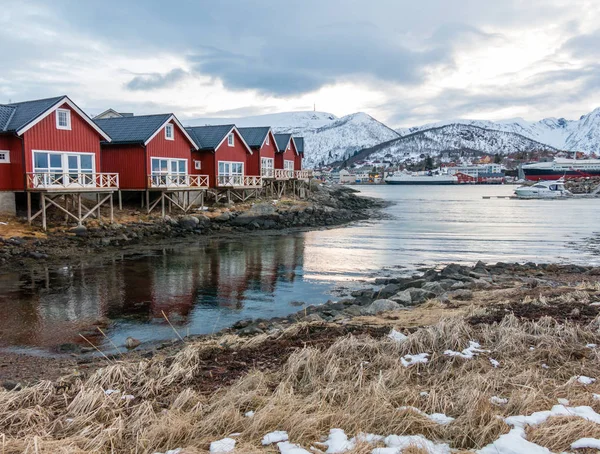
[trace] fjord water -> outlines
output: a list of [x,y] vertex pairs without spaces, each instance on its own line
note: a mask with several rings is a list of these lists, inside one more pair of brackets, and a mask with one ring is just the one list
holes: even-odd
[[186,244],[159,248],[143,254],[117,257],[101,265],[86,263],[85,256],[77,265],[0,274],[0,347],[45,351],[61,344],[78,343],[85,345],[80,333],[104,349],[109,349],[107,341],[93,325],[100,320],[109,322],[104,331],[113,343],[122,345],[128,335],[148,341],[175,338],[175,333],[163,317],[163,311],[181,335],[215,332],[244,318],[267,318],[287,315],[301,309],[300,303],[317,304],[336,297],[329,292],[336,287],[355,287],[379,273],[408,273],[420,266],[454,262],[473,263],[479,260],[489,262],[506,261],[567,262],[598,265],[600,259],[586,248],[586,240],[600,229],[597,223],[600,200],[545,200],[483,199],[482,196],[511,195],[514,186],[365,186],[359,188],[365,195],[383,198],[395,203],[386,209],[387,219],[362,222],[347,227],[290,234],[243,235],[233,240],[191,240]]

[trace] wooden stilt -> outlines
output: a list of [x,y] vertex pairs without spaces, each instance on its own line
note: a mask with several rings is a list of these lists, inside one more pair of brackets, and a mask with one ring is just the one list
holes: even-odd
[[27,194],[27,210],[28,222],[30,225],[32,221],[31,217],[32,215],[31,200],[31,192],[28,191]]
[[[82,211],[81,194],[78,194],[78,224],[81,225],[82,223]],[[97,203],[99,203],[99,198],[97,195]],[[99,207],[98,210],[99,212]]]
[[[110,219],[111,225],[114,221],[114,213],[113,200],[113,196],[111,193],[110,198]],[[119,193],[120,195],[120,190]]]
[[122,211],[122,193],[120,189],[118,192],[118,199],[119,207],[119,211]]
[[146,207],[148,211],[148,214],[150,211],[150,194],[148,190],[146,190]]
[[162,216],[164,219],[165,215],[165,204],[164,193],[161,193],[161,204]]
[[44,193],[41,194],[42,202],[42,222],[43,230],[46,231],[47,229],[47,222],[46,203],[46,197]]

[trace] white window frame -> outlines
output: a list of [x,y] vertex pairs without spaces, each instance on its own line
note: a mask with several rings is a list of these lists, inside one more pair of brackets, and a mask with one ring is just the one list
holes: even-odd
[[[152,184],[157,187],[184,186],[187,184],[188,167],[188,160],[179,158],[151,157],[150,169]],[[166,170],[163,170],[160,164],[160,161],[167,161]],[[179,165],[182,161],[184,164],[184,171],[179,171]],[[155,161],[159,162],[158,170],[155,170],[153,165]],[[173,164],[175,164],[176,170],[173,172]]]
[[[236,161],[218,161],[217,166],[217,171],[218,175],[230,176],[239,175],[243,176],[244,174],[244,170],[245,164],[244,162]],[[231,170],[227,173],[221,173],[218,165],[222,163],[225,165],[225,164],[229,164],[229,169]],[[236,172],[236,173],[231,172],[232,166],[233,168],[232,164],[241,164],[241,173]]]
[[292,160],[284,160],[283,170],[294,170],[295,162]]
[[[62,130],[71,130],[71,111],[68,109],[56,109],[56,128]],[[67,125],[65,126],[61,125],[60,122],[60,114],[62,113],[66,114]]]
[[229,134],[227,138],[227,142],[229,147],[234,147],[235,145],[234,133],[233,132]]
[[[170,124],[165,125],[165,139],[167,140],[171,140],[171,141],[175,140],[174,135],[174,125],[169,123]],[[169,130],[170,132],[170,137],[169,134]]]
[[[265,157],[261,157],[261,168],[272,169],[274,168],[274,158]],[[265,164],[269,164],[270,165],[265,165]]]
[[10,164],[10,151],[8,150],[0,150],[0,164]]
[[202,161],[196,160],[194,160],[194,169],[197,170],[201,170],[202,168]]
[[[36,181],[47,186],[53,186],[49,183],[54,179],[59,179],[58,175],[63,175],[62,184],[56,186],[94,186],[94,176],[96,173],[96,154],[88,152],[74,152],[50,150],[32,150],[32,165],[34,174],[45,174],[44,176],[36,177]],[[35,157],[36,153],[41,153],[48,154],[48,167],[43,168],[35,167]],[[91,156],[91,169],[82,169],[81,164],[81,156]],[[61,160],[61,167],[50,167],[50,155],[59,155]],[[77,169],[69,169],[69,157],[76,156],[78,165]]]
[[[180,176],[187,175],[187,171],[188,163],[187,159],[175,158],[151,157],[151,165],[150,167],[152,175],[163,175]],[[167,161],[167,171],[160,170],[156,171],[153,170],[153,161]],[[185,168],[183,172],[179,171],[179,165],[180,161],[185,163]],[[177,171],[173,172],[172,167],[172,163],[177,163]]]
[[266,141],[267,142],[265,142],[267,146],[271,144],[270,143],[269,134],[267,134]]

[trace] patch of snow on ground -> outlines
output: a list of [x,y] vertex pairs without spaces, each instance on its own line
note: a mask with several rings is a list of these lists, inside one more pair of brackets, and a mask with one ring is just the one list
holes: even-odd
[[593,395],[592,395],[594,400],[600,400],[600,394],[593,393]]
[[405,355],[405,356],[401,358],[401,362],[404,367],[408,367],[419,363],[426,364],[428,361],[428,356],[431,356],[427,353],[419,353],[421,354],[411,355]]
[[[182,453],[182,448],[177,448],[173,450],[169,450],[164,453],[165,454],[178,454]],[[156,454],[164,454],[162,453],[156,452],[158,453],[153,453]]]
[[419,409],[415,407],[409,406],[403,406],[397,410],[403,411],[407,410],[408,411],[412,411],[426,417],[436,423],[442,425],[446,425],[450,423],[456,419],[448,416],[442,413],[438,413],[428,414]]
[[401,454],[402,451],[410,447],[417,447],[423,449],[429,454],[450,454],[450,447],[446,444],[438,444],[420,435],[401,436],[395,435],[390,435],[383,440],[386,445],[386,448],[377,448],[372,451],[372,454]]
[[354,448],[354,443],[350,440],[342,429],[331,429],[328,438],[324,444],[328,446],[326,453],[330,454],[335,454],[344,453]]
[[298,445],[290,443],[286,441],[282,442],[277,443],[278,449],[279,447],[280,454],[310,454],[310,452],[302,448]]
[[385,437],[379,435],[367,433],[358,433],[355,438],[354,436],[350,441],[355,444],[358,442],[368,443],[371,444],[375,444],[384,440]]
[[576,378],[576,381],[584,385],[589,385],[593,384],[596,380],[595,378],[591,378],[586,376],[581,375],[579,376],[574,377],[570,380],[575,380]]
[[596,449],[600,450],[600,441],[599,439],[589,438],[581,438],[571,444],[571,449],[586,449],[584,448]]
[[388,338],[398,343],[402,343],[407,340],[408,336],[407,336],[400,332],[395,330],[396,329],[392,329],[392,331],[388,334]]
[[501,398],[497,396],[494,396],[490,398],[490,402],[495,405],[505,405],[508,403],[508,399],[504,398]]
[[551,454],[551,451],[546,448],[540,446],[525,439],[525,432],[523,428],[518,427],[510,430],[508,434],[501,435],[496,441],[475,452],[479,454]]
[[557,400],[559,404],[564,405],[566,406],[570,404],[569,400],[564,398],[558,398]]
[[224,439],[217,441],[211,443],[209,451],[212,454],[216,454],[229,453],[234,451],[236,442],[233,438],[225,438]]
[[461,352],[454,351],[452,350],[448,350],[444,351],[444,355],[451,356],[457,356],[466,359],[471,359],[476,356],[480,353],[489,353],[489,350],[485,350],[480,348],[480,344],[474,341],[470,341],[469,346]]
[[245,413],[245,417],[251,418],[252,417],[256,414],[255,413],[254,411],[249,411]]
[[287,432],[283,431],[275,431],[265,435],[262,440],[262,445],[268,445],[274,443],[283,442],[288,440],[289,438]]
[[105,390],[104,393],[105,395],[109,396],[115,393],[120,393],[120,391],[119,390],[111,389],[107,389],[109,390]]
[[500,363],[496,360],[492,358],[489,358],[489,360],[492,366],[495,368],[499,367]]
[[586,343],[586,347],[592,349],[593,349],[597,347],[597,344],[591,343],[587,344]]

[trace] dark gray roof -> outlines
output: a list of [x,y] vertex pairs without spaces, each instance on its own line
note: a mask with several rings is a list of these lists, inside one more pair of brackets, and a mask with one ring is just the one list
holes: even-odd
[[294,137],[294,140],[298,153],[304,153],[304,138],[302,137]]
[[274,134],[274,135],[278,149],[278,150],[283,152],[285,151],[289,141],[291,137],[291,134]]
[[267,135],[271,127],[246,127],[244,128],[238,128],[238,130],[247,144],[252,148],[260,148],[264,142]]
[[199,150],[209,150],[214,151],[218,146],[235,126],[236,125],[231,124],[229,125],[201,126],[195,127],[187,127],[186,130],[199,147]]
[[146,115],[138,116],[118,117],[94,120],[94,122],[110,136],[112,140],[111,144],[135,144],[139,143],[143,144],[173,115],[169,113],[167,114]]
[[19,130],[37,118],[42,114],[60,101],[66,99],[66,95],[57,97],[16,103],[0,105],[0,132],[14,132]]

